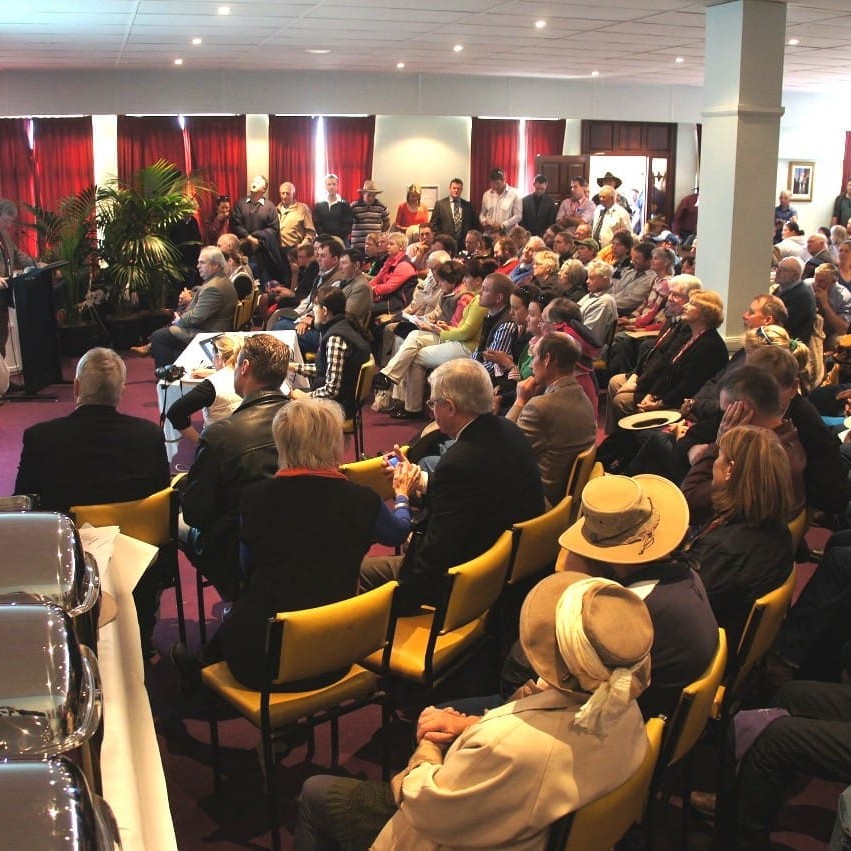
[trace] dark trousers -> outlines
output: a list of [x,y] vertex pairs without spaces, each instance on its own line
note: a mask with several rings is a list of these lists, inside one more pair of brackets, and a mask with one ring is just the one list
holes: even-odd
[[174,363],[175,359],[181,354],[195,334],[179,329],[175,329],[178,333],[173,332],[172,325],[155,330],[150,336],[151,352],[156,368]]
[[[320,333],[313,328],[309,328],[306,333],[297,337],[300,348],[303,356],[309,353],[314,353],[318,351],[320,340]],[[287,317],[281,317],[274,325],[272,330],[280,331],[283,330],[295,330],[298,321]]]
[[818,679],[838,680],[841,673],[843,645],[851,638],[851,530],[834,533],[829,540],[821,562],[786,619],[773,648],[783,660],[798,667],[801,676]]
[[778,719],[764,730],[744,757],[735,786],[732,818],[727,823],[735,826],[736,838],[725,847],[737,847],[732,843],[737,840],[739,851],[763,851],[770,848],[770,833],[783,803],[788,786],[796,774],[837,782],[849,782],[851,778],[851,685],[800,681],[788,683],[779,690],[773,704],[789,711],[792,717]]

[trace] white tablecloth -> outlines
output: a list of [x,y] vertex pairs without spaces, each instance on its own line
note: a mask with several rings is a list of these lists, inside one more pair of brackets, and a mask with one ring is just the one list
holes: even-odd
[[[202,333],[197,335],[175,361],[175,365],[183,367],[186,371],[186,376],[178,381],[172,382],[159,381],[157,385],[157,395],[159,410],[164,413],[175,401],[203,379],[194,379],[190,377],[191,371],[198,368],[211,368],[212,364],[206,356],[201,346],[202,341],[218,335],[218,333]],[[288,346],[292,362],[297,363],[303,362],[295,331],[277,331],[261,332],[241,332],[244,337],[256,333],[269,333],[278,338]],[[168,459],[170,463],[177,453],[181,434],[165,419],[164,430]]]
[[[119,828],[124,851],[177,851],[177,845],[169,805],[164,774],[149,701],[144,682],[144,671],[139,630],[132,590],[157,552],[155,547],[117,533],[117,527],[94,529],[85,526],[81,531],[84,548],[97,558],[101,574],[103,590],[115,598],[119,610],[115,620],[99,629],[98,656],[104,701],[104,733],[101,754],[103,795],[114,813]],[[105,571],[101,566],[105,561],[109,564]]]

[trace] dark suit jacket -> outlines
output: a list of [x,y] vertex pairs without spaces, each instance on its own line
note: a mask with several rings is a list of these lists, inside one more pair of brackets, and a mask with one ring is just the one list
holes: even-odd
[[409,612],[420,604],[438,602],[442,586],[442,577],[447,569],[477,556],[487,550],[503,532],[515,523],[541,514],[545,508],[540,474],[529,441],[515,424],[503,418],[488,414],[477,418],[464,428],[453,446],[443,455],[429,481],[423,531],[406,554],[400,573],[403,608]]
[[169,482],[169,469],[161,430],[153,422],[120,413],[110,406],[83,405],[67,416],[34,425],[25,431],[15,493],[38,493],[41,498],[41,508],[51,511],[67,511],[70,506],[139,499],[166,487]]
[[520,224],[532,234],[539,237],[555,222],[557,214],[557,208],[551,197],[545,193],[541,198],[539,205],[536,210],[535,197],[533,193],[522,198],[522,216]]
[[446,234],[454,237],[457,241],[459,250],[463,247],[465,237],[468,230],[476,228],[477,218],[472,204],[463,198],[459,199],[461,208],[461,227],[459,232],[455,231],[451,197],[447,196],[437,202],[433,210],[430,222],[435,235],[440,234]]

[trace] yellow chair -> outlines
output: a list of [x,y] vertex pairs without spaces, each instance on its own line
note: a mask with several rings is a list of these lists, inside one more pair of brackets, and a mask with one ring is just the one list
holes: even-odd
[[[392,677],[432,687],[467,661],[487,640],[486,625],[487,614],[499,597],[505,580],[511,553],[511,533],[506,530],[485,553],[465,563],[450,568],[445,578],[446,586],[441,604],[433,611],[424,611],[418,615],[397,617],[387,672]],[[372,670],[382,670],[381,654],[374,653],[362,663]]]
[[754,668],[763,658],[775,641],[790,606],[796,582],[796,570],[793,564],[791,572],[782,585],[759,598],[754,602],[747,620],[732,664],[722,684],[718,687],[712,711],[712,718],[721,721],[723,728],[736,710],[745,684]]
[[[316,725],[331,722],[331,765],[336,768],[339,757],[338,717],[373,702],[381,702],[383,726],[389,721],[380,675],[357,664],[357,660],[374,652],[385,664],[392,637],[391,613],[393,597],[398,584],[394,581],[361,595],[335,603],[301,611],[280,613],[269,620],[266,657],[269,680],[261,691],[250,690],[234,678],[225,661],[202,668],[202,684],[260,729],[268,806],[273,848],[280,849],[274,774],[273,743],[287,737],[302,725],[309,730],[308,761],[312,758],[315,745],[313,731]],[[210,727],[216,794],[220,793],[221,775],[217,717],[211,706]],[[328,686],[300,691],[274,691],[276,687],[337,673],[344,672]],[[386,752],[383,771],[387,774]]]
[[343,434],[354,434],[355,461],[360,460],[364,449],[363,421],[362,408],[371,392],[373,379],[378,370],[374,357],[371,357],[361,366],[355,393],[355,410],[352,418],[344,420]]
[[259,289],[255,288],[251,293],[237,303],[234,308],[233,325],[233,331],[239,331],[250,330],[251,326],[252,318],[260,296]]
[[797,516],[787,524],[792,537],[793,553],[797,553],[798,548],[803,540],[812,520],[812,512],[806,505]]
[[180,640],[186,643],[186,631],[182,591],[177,554],[177,537],[179,502],[177,492],[169,487],[139,500],[113,503],[71,506],[70,514],[78,526],[87,522],[95,526],[118,526],[122,533],[159,548],[159,554],[156,562],[158,571],[165,583],[164,587],[174,587]]
[[[380,495],[383,500],[392,499],[394,495],[391,480],[385,475],[383,457],[377,457],[340,465],[339,469],[354,483],[368,487]],[[403,456],[407,454],[407,445],[402,448]]]
[[624,836],[631,826],[642,821],[648,798],[650,783],[660,753],[665,723],[664,718],[651,718],[646,723],[645,728],[648,741],[647,751],[641,764],[634,774],[617,788],[588,804],[556,823],[551,830],[547,847],[548,851],[608,851]]
[[575,522],[581,503],[581,496],[585,485],[589,480],[595,463],[596,451],[596,446],[592,445],[577,456],[572,467],[567,486],[566,495],[571,496],[573,500],[572,510],[569,525]]
[[515,584],[542,573],[549,568],[553,567],[560,550],[558,539],[568,526],[572,507],[572,498],[566,495],[556,506],[539,516],[513,525],[511,532],[512,536],[512,548],[507,580],[508,584]]

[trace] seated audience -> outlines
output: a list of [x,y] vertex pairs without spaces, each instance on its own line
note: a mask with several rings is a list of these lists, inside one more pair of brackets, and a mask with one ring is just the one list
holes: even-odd
[[648,241],[637,243],[631,250],[631,267],[622,272],[621,276],[613,283],[612,293],[618,305],[619,314],[625,316],[630,314],[644,303],[656,276],[650,267],[654,245]]
[[581,354],[578,344],[564,333],[550,333],[541,339],[536,348],[532,363],[533,376],[517,384],[516,400],[505,416],[517,424],[530,441],[541,475],[545,496],[551,506],[565,498],[568,480],[576,455],[593,445],[596,435],[596,423],[593,409],[585,393],[576,381],[575,368]]
[[242,400],[234,388],[234,369],[237,357],[242,348],[244,338],[238,334],[233,333],[220,335],[210,340],[215,350],[213,369],[197,369],[192,372],[192,378],[204,378],[201,382],[192,386],[190,390],[171,405],[166,413],[166,417],[174,428],[194,443],[198,443],[199,433],[191,424],[191,416],[201,409],[205,428],[209,423],[228,417],[238,407]]
[[817,312],[823,319],[826,338],[824,344],[826,349],[834,349],[837,337],[847,334],[851,320],[851,292],[839,283],[837,270],[833,263],[822,263],[815,268],[812,287],[815,298]]
[[[456,441],[444,454],[427,484],[424,513],[418,521],[419,527],[404,557],[366,558],[361,570],[361,587],[366,591],[392,578],[399,578],[402,584],[399,593],[402,607],[408,612],[417,611],[422,603],[437,603],[442,587],[442,576],[447,569],[481,554],[513,523],[542,514],[544,504],[540,475],[529,441],[515,424],[492,413],[492,386],[490,377],[482,365],[469,358],[461,358],[442,364],[430,375],[431,395],[430,406],[440,431]],[[408,460],[400,460],[398,466],[409,464]]]
[[407,240],[403,233],[390,233],[386,237],[387,258],[380,270],[370,282],[373,293],[373,315],[401,311],[409,302],[418,279],[416,269],[406,253]]
[[534,273],[534,257],[539,252],[547,250],[546,245],[541,237],[529,237],[521,252],[519,261],[514,267],[509,275],[511,282],[517,285],[530,281]]
[[567,258],[562,263],[559,269],[559,288],[561,292],[561,296],[577,303],[588,293],[587,281],[588,277],[588,272],[584,264],[576,258]]
[[239,300],[243,299],[252,294],[254,290],[254,278],[251,270],[247,263],[247,259],[239,251],[227,250],[222,252],[225,263],[225,271],[233,284]]
[[576,301],[581,313],[582,322],[602,345],[609,341],[611,332],[618,318],[617,304],[611,293],[613,269],[611,265],[598,260],[592,260],[587,267],[588,282],[586,294]]
[[[70,415],[35,424],[24,431],[19,466],[14,492],[18,494],[39,494],[41,510],[67,513],[71,505],[85,505],[141,499],[169,486],[169,469],[162,432],[155,423],[116,411],[126,384],[126,365],[112,349],[93,348],[79,359],[73,384],[75,409]],[[133,590],[144,651],[148,656],[154,652],[152,637],[160,588],[170,577],[160,576],[154,563]]]
[[656,277],[643,303],[628,315],[622,315],[618,321],[619,326],[626,329],[642,331],[659,331],[663,324],[664,308],[668,297],[670,282],[674,274],[674,266],[677,258],[674,252],[666,248],[658,247],[653,249],[651,253],[650,268]]
[[[172,654],[183,673],[192,677],[191,669],[225,659],[233,675],[248,688],[261,689],[265,680],[265,644],[268,619],[281,611],[295,611],[328,604],[356,595],[360,563],[374,540],[393,547],[402,543],[411,527],[407,495],[410,477],[420,474],[415,464],[394,472],[395,501],[392,513],[372,489],[352,483],[338,469],[343,457],[342,414],[339,407],[325,399],[298,399],[279,409],[272,422],[272,433],[279,459],[276,476],[256,482],[244,489],[240,506],[240,563],[245,586],[230,615],[194,661],[184,648],[176,648]],[[281,535],[281,518],[285,515],[293,535]],[[302,682],[291,686],[290,690],[314,687]]]
[[717,329],[723,320],[723,304],[716,292],[697,290],[692,292],[683,310],[680,333],[672,333],[669,341],[660,336],[652,357],[648,358],[640,375],[614,376],[609,383],[609,402],[606,419],[606,434],[612,434],[621,418],[631,413],[664,409],[679,409],[685,398],[692,397],[706,381],[728,362],[727,348]]
[[535,253],[533,257],[533,275],[529,282],[535,285],[543,292],[550,293],[554,297],[561,294],[561,287],[559,273],[559,258],[553,251],[543,250]]
[[811,288],[804,284],[802,279],[803,263],[798,257],[789,257],[780,261],[775,272],[775,289],[772,293],[783,301],[788,313],[788,319],[785,326],[790,336],[809,345],[817,312],[815,297]]
[[[416,748],[407,765],[388,785],[322,775],[311,777],[302,788],[294,840],[296,851],[336,847],[339,840],[349,847],[384,849],[419,848],[544,848],[550,824],[620,785],[637,770],[646,748],[645,730],[635,700],[647,686],[653,629],[644,602],[613,583],[569,572],[543,579],[528,596],[521,613],[520,639],[542,678],[526,686],[513,700],[481,717],[465,715],[452,709],[425,708],[418,719]],[[356,808],[360,817],[354,822],[349,815]]]
[[835,264],[836,258],[828,246],[828,237],[821,233],[814,233],[807,237],[807,251],[809,255],[804,267],[803,278],[806,280],[813,277],[818,266],[825,263],[831,264]]
[[314,325],[320,332],[320,340],[316,361],[312,363],[289,363],[289,370],[310,377],[311,391],[293,389],[292,398],[307,396],[330,399],[342,406],[346,418],[352,418],[356,407],[356,389],[361,366],[369,360],[371,354],[369,345],[360,329],[346,314],[346,296],[342,290],[331,286],[322,286],[316,294],[316,302],[313,309]]
[[181,540],[189,558],[225,599],[233,599],[241,582],[239,563],[239,508],[243,492],[251,483],[273,477],[277,468],[277,454],[271,430],[272,419],[286,401],[280,388],[287,376],[289,350],[284,343],[267,333],[245,337],[243,348],[237,357],[234,375],[234,388],[244,401],[230,417],[211,424],[201,433],[193,463],[180,488],[183,521],[190,529],[182,528]]
[[774,256],[777,261],[790,257],[794,257],[803,260],[808,254],[806,243],[806,238],[803,230],[796,221],[790,221],[783,224],[781,234],[781,240],[774,245],[773,252]]
[[[607,576],[639,594],[647,606],[654,629],[654,638],[651,650],[651,685],[638,702],[646,719],[659,714],[671,715],[683,687],[700,676],[714,656],[718,642],[718,628],[704,588],[687,557],[678,550],[685,536],[689,521],[688,507],[680,490],[672,483],[658,477],[642,475],[637,477],[605,476],[591,480],[582,492],[582,517],[560,536],[559,544],[568,552],[564,570]],[[521,648],[516,645],[503,670],[503,693],[509,692],[535,674]]]
[[766,429],[750,425],[733,427],[718,438],[719,452],[712,469],[711,496],[713,514],[708,523],[698,530],[684,550],[693,557],[719,626],[726,629],[730,658],[733,658],[752,605],[757,598],[781,585],[789,575],[793,565],[792,541],[787,522],[791,498],[790,473],[788,458],[776,436]]
[[535,301],[539,306],[542,300],[549,300],[549,293],[543,294],[535,284],[530,282],[514,288],[510,296],[509,316],[518,328],[518,336],[510,352],[493,349],[485,350],[484,355],[486,362],[492,362],[497,364],[503,369],[503,376],[494,384],[506,388],[509,392],[513,391],[514,380],[510,378],[510,374],[516,369],[518,363],[524,355],[529,358],[528,343],[532,335],[527,326],[530,305]]

